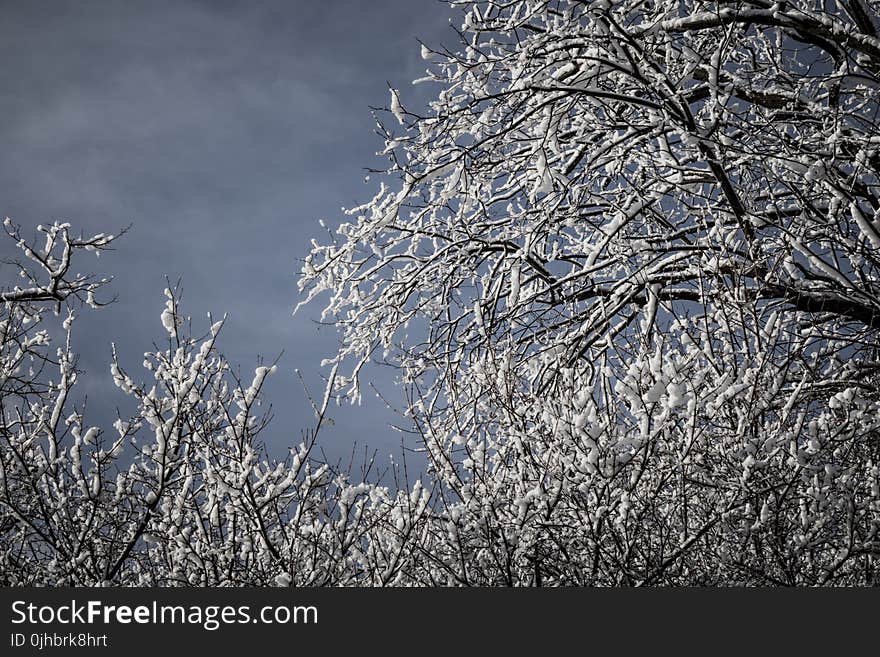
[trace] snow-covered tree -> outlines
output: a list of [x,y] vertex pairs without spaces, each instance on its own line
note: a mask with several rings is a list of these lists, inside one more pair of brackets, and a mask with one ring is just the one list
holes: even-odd
[[0,296],[0,585],[282,585],[349,584],[398,574],[395,565],[406,542],[382,535],[383,553],[369,554],[360,549],[387,526],[392,509],[396,519],[424,513],[428,497],[417,486],[411,495],[349,480],[340,470],[311,456],[329,397],[317,406],[318,424],[280,461],[270,458],[259,436],[267,422],[259,407],[263,383],[275,367],[257,367],[251,380],[241,381],[216,347],[223,321],[213,322],[202,335],[194,335],[180,310],[178,290],[168,290],[160,318],[165,330],[165,348],[145,353],[146,384],[127,371],[114,350],[109,371],[117,387],[135,403],[133,417],[118,418],[112,428],[89,425],[84,413],[73,337],[76,313],[84,306],[100,306],[95,296],[108,281],[77,274],[71,264],[82,250],[101,251],[111,247],[113,236],[74,237],[67,223],[38,228],[46,237],[41,248],[23,239],[18,228],[7,219],[6,228],[24,256],[16,266],[26,286],[7,287]]
[[[181,312],[179,289],[168,289],[160,319],[166,335],[134,373],[123,354],[111,354],[110,376],[133,410],[109,427],[92,427],[80,402],[74,314],[99,303],[105,280],[77,274],[72,259],[111,247],[113,236],[75,237],[66,223],[43,227],[44,247],[27,241],[10,221],[5,229],[21,250],[20,283],[4,282],[0,297],[0,583],[7,585],[449,585],[880,584],[880,140],[878,4],[870,0],[769,1],[454,1],[464,12],[459,49],[423,51],[438,98],[421,114],[407,107],[406,94],[392,89],[387,123],[378,123],[390,164],[378,194],[312,248],[302,268],[303,304],[320,296],[343,338],[316,409],[317,425],[281,460],[270,457],[262,441],[261,391],[274,366],[261,366],[242,380],[217,347],[223,321],[198,326]],[[371,360],[396,366],[407,401],[405,412],[428,458],[428,469],[415,480],[401,467],[382,483],[321,461],[314,448],[333,397],[358,399]]]
[[409,412],[429,457],[443,519],[427,526],[422,561],[413,567],[425,581],[472,583],[877,583],[880,552],[880,187],[879,5],[871,0],[787,1],[596,0],[453,1],[465,11],[458,50],[424,50],[428,81],[441,86],[427,113],[407,109],[404,94],[392,89],[388,122],[378,122],[390,163],[382,188],[323,243],[314,243],[299,284],[310,299],[326,293],[324,318],[341,328],[339,392],[358,398],[363,366],[373,359],[393,364],[410,392]]

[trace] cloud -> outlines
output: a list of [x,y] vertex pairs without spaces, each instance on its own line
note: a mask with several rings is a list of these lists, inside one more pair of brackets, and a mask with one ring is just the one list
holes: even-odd
[[[197,323],[208,311],[231,314],[223,348],[248,371],[258,353],[270,358],[285,350],[284,370],[268,389],[280,413],[274,430],[288,442],[311,420],[306,399],[291,369],[299,366],[312,389],[320,388],[319,360],[333,350],[335,338],[313,324],[318,308],[291,318],[290,311],[297,299],[295,273],[321,218],[340,221],[339,207],[368,199],[374,191],[362,183],[362,168],[374,165],[378,144],[368,106],[387,102],[386,80],[412,93],[408,104],[424,99],[406,83],[423,72],[416,36],[435,42],[448,38],[444,7],[434,1],[391,0],[334,3],[145,1],[109,2],[32,0],[6,7],[0,29],[0,99],[5,111],[0,127],[0,185],[4,191],[2,213],[27,226],[62,218],[87,231],[113,231],[132,222],[133,228],[114,253],[83,265],[114,275],[119,302],[97,314],[84,314],[79,330],[83,367],[104,377],[111,339],[118,342],[123,359],[138,366],[153,340],[162,337],[158,318],[165,275],[184,281],[186,309]],[[399,438],[385,429],[389,416],[380,403],[367,401],[361,409],[339,409],[329,449],[346,454],[353,436],[386,452],[398,446]],[[93,382],[90,406],[97,414],[111,415],[118,400],[105,384]],[[377,374],[387,387],[389,376]]]

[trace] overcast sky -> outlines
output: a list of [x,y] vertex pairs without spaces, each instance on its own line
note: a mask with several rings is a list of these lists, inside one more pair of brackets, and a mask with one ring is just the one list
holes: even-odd
[[[455,45],[456,37],[449,27],[450,7],[434,0],[104,1],[21,0],[1,3],[0,34],[0,215],[12,217],[29,235],[37,224],[61,219],[86,232],[114,232],[132,223],[132,229],[109,254],[79,263],[85,269],[115,276],[112,291],[119,301],[102,311],[84,313],[76,332],[92,417],[105,421],[124,399],[108,379],[110,342],[116,341],[129,372],[140,378],[142,354],[164,335],[160,321],[166,276],[184,281],[184,309],[198,327],[207,327],[206,313],[230,314],[220,347],[243,372],[252,372],[259,354],[271,361],[283,350],[279,371],[270,381],[268,395],[277,416],[265,438],[280,451],[312,423],[310,408],[292,369],[298,367],[316,392],[320,386],[320,360],[332,353],[336,339],[313,322],[321,310],[317,305],[292,318],[291,311],[298,299],[295,278],[311,237],[317,236],[319,218],[334,226],[344,219],[340,209],[372,198],[374,183],[364,184],[364,168],[381,164],[374,154],[382,148],[368,107],[388,104],[387,83],[400,88],[407,106],[419,107],[435,89],[408,84],[425,73],[417,38],[431,45]],[[348,452],[354,439],[378,448],[383,456],[396,449],[401,438],[386,427],[395,418],[367,398],[363,408],[340,407],[322,442],[333,457]]]

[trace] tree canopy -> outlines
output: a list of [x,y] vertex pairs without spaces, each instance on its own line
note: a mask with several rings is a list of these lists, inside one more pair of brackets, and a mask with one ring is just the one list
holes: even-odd
[[[406,93],[394,88],[378,127],[389,163],[377,194],[310,247],[299,281],[304,303],[323,302],[323,319],[340,328],[340,351],[328,359],[328,390],[315,404],[317,423],[283,461],[269,458],[261,442],[260,392],[273,367],[259,366],[250,381],[237,377],[216,346],[223,322],[193,329],[179,308],[178,290],[166,290],[163,345],[145,354],[146,384],[113,355],[110,375],[138,409],[108,431],[89,425],[72,392],[78,380],[71,329],[78,299],[92,306],[105,281],[75,274],[69,262],[79,251],[108,249],[113,237],[75,238],[66,224],[43,228],[45,248],[24,240],[11,222],[6,229],[23,253],[19,274],[29,282],[0,293],[0,577],[5,584],[252,585],[766,585],[877,584],[880,580],[880,207],[878,3],[871,1],[455,0],[463,15],[458,47],[421,49],[437,98],[425,109],[408,107]],[[404,414],[429,462],[420,477],[396,468],[394,485],[326,463],[314,451],[329,402],[362,395],[367,364],[376,361],[394,366],[407,399]],[[44,326],[52,311],[68,310],[57,350]]]
[[[325,316],[342,327],[344,341],[337,362],[351,364],[348,394],[359,395],[361,364],[376,358],[392,362],[411,386],[411,415],[420,428],[435,471],[463,499],[494,500],[508,515],[493,510],[494,540],[520,542],[523,527],[532,526],[526,560],[568,581],[662,581],[673,568],[683,578],[711,578],[710,564],[733,562],[721,577],[787,582],[825,581],[844,567],[864,569],[877,553],[878,367],[880,217],[877,86],[880,58],[875,2],[681,2],[589,2],[466,2],[460,51],[422,50],[440,92],[425,116],[406,109],[395,89],[384,134],[392,179],[324,244],[314,245],[300,286],[314,296],[329,291]],[[460,480],[460,464],[473,474]]]

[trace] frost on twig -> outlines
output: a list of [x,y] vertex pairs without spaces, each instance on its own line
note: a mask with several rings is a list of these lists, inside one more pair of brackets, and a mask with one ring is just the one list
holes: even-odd
[[70,232],[70,224],[56,222],[49,226],[38,225],[37,231],[43,233],[45,242],[42,246],[28,242],[21,236],[20,229],[8,216],[3,224],[6,235],[15,242],[24,259],[13,263],[18,270],[19,278],[25,282],[24,286],[18,285],[0,290],[0,302],[29,302],[52,301],[59,310],[62,303],[72,296],[94,307],[100,306],[94,295],[97,290],[108,283],[110,279],[101,279],[88,275],[71,272],[71,262],[76,251],[90,251],[98,255],[109,248],[116,236],[101,233],[88,237],[74,237]]

